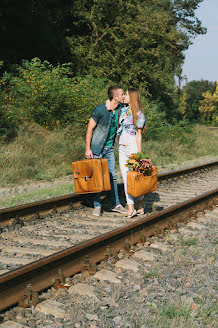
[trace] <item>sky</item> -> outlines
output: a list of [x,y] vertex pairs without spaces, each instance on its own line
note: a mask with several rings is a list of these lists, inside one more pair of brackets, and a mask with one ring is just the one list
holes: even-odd
[[194,40],[193,43],[185,53],[185,59],[183,67],[183,71],[182,75],[187,77],[187,82],[194,80],[199,80],[204,79],[213,82],[218,80],[218,0],[203,0],[199,7],[196,11],[196,17],[201,21],[203,26],[207,28],[207,34],[197,36]]

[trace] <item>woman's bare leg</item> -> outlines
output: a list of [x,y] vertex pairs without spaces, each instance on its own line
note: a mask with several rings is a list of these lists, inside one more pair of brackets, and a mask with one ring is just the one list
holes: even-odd
[[129,216],[132,215],[133,212],[135,208],[134,209],[134,204],[130,204],[129,206],[128,204],[128,211],[127,215]]
[[136,212],[140,213],[144,213],[144,204],[143,200],[144,199],[138,201],[138,211]]

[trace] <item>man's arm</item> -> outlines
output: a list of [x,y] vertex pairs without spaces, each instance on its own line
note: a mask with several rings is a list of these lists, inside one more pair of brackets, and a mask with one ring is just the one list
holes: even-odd
[[92,136],[94,128],[96,127],[96,123],[92,117],[91,117],[89,121],[88,128],[87,126],[86,141],[86,148],[85,157],[88,158],[93,158],[93,154],[90,147],[91,145]]

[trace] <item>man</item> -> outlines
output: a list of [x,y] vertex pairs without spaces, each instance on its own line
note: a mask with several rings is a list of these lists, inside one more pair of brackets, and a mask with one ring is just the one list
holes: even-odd
[[[110,102],[110,106],[111,110],[109,111],[104,104],[96,107],[93,111],[88,125],[86,137],[86,150],[85,154],[86,158],[107,158],[109,167],[111,186],[111,192],[112,200],[114,204],[113,211],[125,214],[128,212],[120,203],[118,193],[117,183],[116,166],[114,153],[113,148],[114,141],[118,124],[118,105],[123,102],[124,97],[123,90],[117,86],[113,86],[108,89],[108,95]],[[101,204],[100,193],[96,193],[94,200],[94,206],[93,215],[97,216],[101,216]]]

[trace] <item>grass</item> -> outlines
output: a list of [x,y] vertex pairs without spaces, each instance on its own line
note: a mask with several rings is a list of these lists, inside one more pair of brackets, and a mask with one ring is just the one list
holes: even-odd
[[14,206],[18,204],[23,204],[36,201],[64,195],[69,194],[74,192],[74,188],[73,181],[70,185],[70,183],[66,184],[62,184],[57,186],[40,189],[24,192],[20,194],[15,192],[12,196],[8,196],[1,199],[0,197],[0,208],[3,207],[5,208]]
[[149,271],[151,272],[146,272],[143,274],[143,278],[145,279],[149,279],[158,278],[160,277],[160,273],[154,270]]
[[198,242],[198,238],[195,237],[191,238],[184,239],[182,236],[180,239],[180,242],[181,246],[193,246],[197,244]]
[[160,315],[161,317],[169,319],[178,318],[182,317],[186,319],[190,318],[190,314],[191,310],[190,306],[185,306],[181,304],[175,305],[177,304],[163,304],[161,309],[160,311]]
[[198,304],[198,310],[192,310],[192,306],[183,304],[180,300],[176,298],[173,302],[169,300],[163,302],[158,304],[154,307],[152,303],[146,306],[150,307],[149,312],[144,315],[144,313],[136,313],[129,318],[129,320],[132,324],[134,321],[133,327],[147,327],[170,328],[185,328],[208,327],[213,328],[217,327],[216,323],[216,317],[217,309],[216,305],[214,301],[204,304]]
[[[76,130],[70,126],[65,129],[52,131],[35,124],[31,124],[23,127],[16,139],[12,142],[8,144],[0,143],[0,165],[1,169],[0,182],[0,187],[13,186],[23,183],[29,180],[43,180],[50,181],[56,178],[72,174],[71,162],[77,160],[84,158],[85,146],[85,130]],[[163,167],[169,164],[177,164],[188,160],[192,160],[204,156],[218,156],[218,136],[212,130],[208,130],[205,126],[196,125],[192,132],[185,134],[184,143],[181,143],[181,138],[174,138],[170,137],[163,140],[155,140],[143,141],[143,150],[152,160],[154,164]]]
[[149,312],[147,311],[145,315],[143,312],[137,313],[132,313],[131,318],[128,318],[132,325],[131,327],[138,327],[136,328],[145,327],[170,328],[176,328],[174,327],[182,328],[186,327],[187,328],[194,328],[193,321],[191,315],[191,309],[189,306],[185,306],[180,302],[176,303],[165,302],[158,304],[147,304],[145,308],[149,308]]
[[[10,196],[0,197],[0,207],[9,207],[73,192],[72,185],[67,183],[62,182],[61,186],[54,183],[52,187],[39,188],[28,188],[30,191],[23,190],[22,194],[16,191],[17,186],[31,183],[33,181],[41,181],[46,182],[72,174],[71,162],[77,160],[84,159],[85,147],[85,136],[86,130],[76,130],[70,126],[64,129],[59,129],[54,131],[50,131],[36,124],[24,125],[20,131],[16,139],[12,142],[7,144],[0,141],[0,165],[1,169],[0,182],[0,193],[2,187],[13,189]],[[196,125],[191,133],[184,133],[184,144],[180,138],[169,136],[169,139],[159,140],[143,140],[143,152],[147,154],[149,158],[152,158],[153,163],[159,167],[165,167],[170,164],[179,164],[189,160],[194,160],[197,162],[197,157],[208,156],[213,157],[218,156],[218,136],[217,131],[210,130],[204,126]],[[115,150],[115,154],[117,161],[117,170],[118,180],[122,181],[118,163],[118,154]]]
[[85,145],[83,136],[69,127],[64,130],[50,131],[35,124],[33,124],[25,127],[19,134],[15,141],[9,144],[2,144],[0,150],[0,168],[1,166],[0,186],[16,185],[28,180],[43,180],[50,181],[55,178],[72,174],[71,162],[83,158],[85,150]]
[[[22,188],[24,192],[18,192],[17,186],[31,183],[33,181],[41,181],[46,182],[72,174],[71,162],[77,160],[84,158],[85,148],[85,129],[81,131],[76,130],[70,126],[61,130],[50,131],[36,124],[30,124],[24,126],[15,140],[8,144],[0,143],[0,165],[1,169],[0,182],[0,192],[2,187],[10,188],[12,191],[10,196],[0,197],[0,207],[8,207],[53,197],[73,192],[73,186],[69,183],[54,183],[51,187],[33,188]],[[159,167],[165,167],[169,164],[179,164],[188,160],[197,160],[198,157],[207,156],[212,156],[214,157],[218,155],[218,138],[217,131],[209,130],[204,126],[196,125],[192,132],[184,134],[184,143],[181,143],[181,138],[173,138],[169,136],[169,140],[155,140],[143,141],[143,150],[152,160]],[[118,154],[116,150],[117,168],[118,180],[121,180],[121,176],[118,163]],[[183,241],[184,246],[194,245],[197,241],[193,240]]]
[[148,154],[148,157],[151,158],[154,164],[160,166],[165,166],[172,163],[178,164],[190,160],[197,159],[198,157],[209,156],[218,156],[218,134],[204,126],[200,125],[196,125],[194,128],[192,133],[186,135],[186,137],[183,144],[180,140],[170,138],[162,140],[150,140],[143,143],[142,149],[144,153]]

